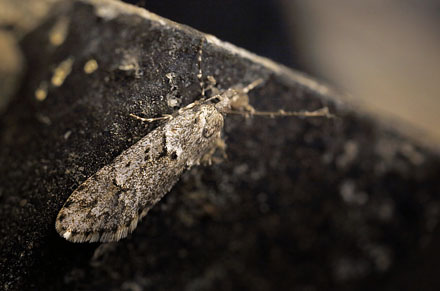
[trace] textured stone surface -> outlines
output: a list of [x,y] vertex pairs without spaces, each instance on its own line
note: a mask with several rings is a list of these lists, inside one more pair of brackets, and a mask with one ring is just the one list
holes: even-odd
[[[337,95],[314,81],[209,37],[204,49],[203,72],[214,76],[220,90],[264,77],[265,84],[251,93],[251,105],[262,110],[313,110],[327,105],[338,119],[306,119],[227,116],[225,130],[228,158],[221,163],[208,167],[196,167],[187,172],[172,190],[149,214],[132,235],[116,244],[72,244],[59,237],[54,228],[55,217],[65,200],[78,185],[158,125],[143,124],[128,115],[134,113],[150,117],[172,112],[200,97],[197,75],[197,52],[202,34],[191,29],[162,19],[136,8],[110,1],[77,2],[71,4],[60,2],[43,22],[20,41],[27,68],[20,90],[10,102],[0,122],[0,280],[3,289],[150,290],[226,290],[234,289],[357,290],[410,288],[424,272],[414,272],[411,268],[436,265],[438,236],[436,231],[440,208],[438,175],[440,166],[439,156],[397,134],[373,119],[343,104]],[[49,36],[60,19],[69,23],[64,40],[60,43]],[[70,74],[52,81],[54,69],[67,60],[61,72],[67,73],[71,62]],[[94,58],[99,67],[88,75],[83,67]]]

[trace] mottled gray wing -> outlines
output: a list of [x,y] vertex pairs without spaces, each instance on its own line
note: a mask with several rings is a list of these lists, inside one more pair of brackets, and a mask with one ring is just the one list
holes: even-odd
[[67,200],[57,216],[56,229],[67,240],[74,242],[116,241],[125,237],[136,228],[138,221],[147,214],[148,210],[164,196],[168,193],[186,168],[199,163],[207,154],[211,153],[217,141],[220,137],[223,126],[223,118],[213,105],[199,105],[180,111],[176,117],[156,129],[123,152],[110,164],[102,168],[78,187]]

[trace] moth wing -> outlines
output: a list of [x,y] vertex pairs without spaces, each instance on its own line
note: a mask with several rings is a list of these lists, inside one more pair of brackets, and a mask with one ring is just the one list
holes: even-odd
[[102,168],[84,182],[71,194],[58,214],[55,227],[58,233],[66,239],[73,242],[93,242],[100,241],[104,242],[115,241],[125,237],[136,228],[138,222],[148,211],[165,193],[158,193],[168,191],[170,189],[155,190],[148,181],[161,178],[154,177],[157,166],[157,160],[163,150],[163,143],[159,129],[145,137],[121,154],[110,164]]

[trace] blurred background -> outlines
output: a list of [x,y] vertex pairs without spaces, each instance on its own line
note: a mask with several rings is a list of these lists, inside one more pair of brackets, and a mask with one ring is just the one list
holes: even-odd
[[196,0],[182,1],[160,0],[125,1],[137,5],[170,19],[196,28],[290,67],[308,74],[334,86],[351,96],[350,102],[360,104],[362,108],[380,116],[402,132],[416,138],[422,142],[440,148],[440,96],[440,1],[436,0],[335,0],[331,1],[323,0],[240,0]]
[[[125,2],[137,5],[167,18],[217,36],[222,39],[317,78],[348,94],[351,98],[350,102],[360,105],[362,109],[381,116],[386,123],[430,146],[440,149],[440,100],[437,95],[440,90],[440,0],[335,0],[331,1],[323,0],[188,0],[184,1],[164,0],[125,0]],[[11,33],[19,38],[32,28],[53,4],[60,0],[22,0],[18,1],[0,0],[0,60],[0,112],[17,86],[23,62],[11,38]]]
[[[145,8],[164,17],[200,30],[323,81],[349,94],[350,101],[401,131],[433,147],[440,148],[439,107],[440,77],[440,35],[438,30],[440,18],[440,0],[368,0],[220,0],[131,0],[126,2]],[[377,260],[380,275],[373,280],[356,281],[386,290],[438,290],[427,286],[439,287],[440,251],[435,242],[440,241],[436,218],[440,208],[437,199],[437,168],[426,168],[426,172],[408,170],[408,175],[401,175],[398,168],[382,180],[373,175],[365,178],[367,182],[358,190],[350,179],[357,175],[362,177],[367,171],[354,171],[340,191],[340,196],[329,196],[333,202],[343,201],[334,210],[335,215],[350,226],[348,233],[362,225],[372,226],[365,234],[385,243],[385,247],[366,250]],[[37,26],[56,0],[0,0],[0,115],[19,86],[26,64],[18,43],[27,33]],[[366,272],[361,260],[356,260],[358,246],[355,239],[352,248],[347,250],[349,260],[338,260],[328,273],[334,275],[339,286]],[[317,195],[317,208],[309,208],[310,213],[322,215],[327,223],[328,201]],[[366,193],[373,196],[359,205],[348,202],[353,193],[365,198]],[[384,218],[393,216],[395,220],[375,222],[376,213],[384,213]],[[300,231],[316,230],[306,223],[311,216],[306,215]],[[426,186],[421,186],[425,173],[433,173]],[[332,235],[335,230],[329,227],[318,231]],[[311,257],[312,262],[321,262],[321,256]],[[347,154],[354,151],[347,142]],[[304,274],[312,274],[315,269],[309,268]],[[425,237],[432,238],[433,243],[427,244]],[[290,241],[282,241],[282,245],[289,245]],[[307,286],[303,290],[317,290]],[[308,265],[309,257],[302,258]],[[429,232],[426,237],[425,223]],[[289,210],[289,215],[298,214]],[[371,208],[379,212],[368,212]],[[408,246],[415,247],[410,252]],[[363,167],[356,165],[355,170]],[[318,280],[314,276],[310,281]]]

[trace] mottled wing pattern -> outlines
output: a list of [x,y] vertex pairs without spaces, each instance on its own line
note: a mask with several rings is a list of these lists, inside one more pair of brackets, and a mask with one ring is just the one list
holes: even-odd
[[205,104],[190,107],[180,111],[173,119],[158,127],[122,153],[110,164],[102,168],[78,187],[67,200],[57,217],[56,228],[59,233],[68,240],[74,242],[116,241],[125,237],[136,228],[138,221],[147,214],[148,210],[170,191],[185,169],[197,164],[214,148],[217,141],[220,137],[223,126],[223,117],[213,105]]

